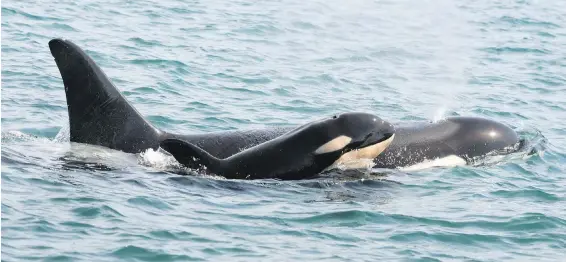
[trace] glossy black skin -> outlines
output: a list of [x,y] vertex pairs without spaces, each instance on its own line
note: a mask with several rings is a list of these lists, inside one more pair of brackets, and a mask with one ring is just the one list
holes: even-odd
[[[344,153],[376,144],[390,138],[394,133],[394,126],[374,115],[365,113],[345,113],[336,116],[310,122],[275,138],[248,149],[235,154],[225,159],[218,159],[205,151],[183,140],[173,139],[166,139],[160,144],[162,148],[171,153],[180,163],[193,168],[198,165],[204,165],[210,173],[233,179],[249,179],[272,178],[284,180],[297,180],[315,176],[336,162]],[[336,138],[346,136],[353,139],[348,144],[338,150],[322,153],[316,153],[317,149]]]
[[405,167],[420,163],[426,160],[431,160],[448,156],[458,156],[470,164],[476,157],[483,157],[490,153],[505,154],[517,151],[521,145],[520,140],[516,132],[507,126],[495,121],[474,117],[449,117],[434,123],[414,123],[410,125],[400,123],[396,125],[396,134],[394,140],[387,149],[374,160],[375,167],[384,168],[392,168]]
[[[293,127],[230,131],[185,135],[168,133],[155,128],[124,98],[103,72],[81,48],[68,40],[54,39],[49,42],[49,46],[58,66],[65,85],[70,125],[70,141],[104,146],[130,153],[139,153],[149,148],[158,149],[161,142],[169,138],[179,139],[197,146],[217,158],[226,158],[239,152],[243,149],[252,147],[280,136],[290,131]],[[452,117],[438,122],[417,123],[412,125],[395,124],[396,133],[393,141],[387,149],[375,159],[375,168],[397,168],[422,162],[423,160],[455,155],[468,160],[472,158],[519,144],[519,137],[512,129],[500,123],[488,119],[469,117]],[[494,137],[490,136],[489,131],[498,134]]]
[[61,74],[65,88],[68,109],[70,129],[70,141],[103,146],[128,152],[138,152],[148,148],[158,148],[159,138],[163,135],[161,131],[155,128],[140,115],[128,102],[94,61],[80,48],[69,41],[54,39],[49,42],[49,47]]

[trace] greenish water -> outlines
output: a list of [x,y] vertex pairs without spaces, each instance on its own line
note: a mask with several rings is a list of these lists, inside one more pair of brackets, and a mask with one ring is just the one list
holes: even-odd
[[[362,261],[390,260],[461,261],[562,261],[566,254],[566,1],[366,1],[162,1],[11,1],[2,1],[2,261],[82,261],[295,260]],[[541,153],[528,158],[514,157],[492,161],[483,165],[410,171],[395,170],[353,177],[288,182],[272,181],[236,181],[200,176],[182,176],[166,171],[172,160],[156,152],[136,155],[68,143],[66,102],[62,81],[46,43],[55,36],[69,39],[84,47],[142,114],[158,127],[178,134],[301,124],[310,119],[342,111],[368,111],[392,121],[437,119],[449,115],[483,116],[511,125]]]

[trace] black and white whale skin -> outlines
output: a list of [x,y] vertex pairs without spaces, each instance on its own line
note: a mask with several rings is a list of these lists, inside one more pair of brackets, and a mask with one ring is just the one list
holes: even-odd
[[[196,146],[216,158],[224,159],[236,154],[245,149],[253,147],[281,136],[297,127],[273,128],[215,132],[199,134],[173,134],[156,128],[141,115],[125,98],[96,63],[80,47],[68,40],[52,39],[49,43],[49,47],[61,74],[65,89],[69,117],[70,141],[102,146],[130,153],[139,153],[151,148],[158,149],[163,141],[170,139],[181,140]],[[450,117],[440,121],[411,124],[395,123],[395,137],[388,147],[374,159],[373,168],[399,168],[418,164],[424,161],[447,158],[466,164],[476,157],[480,157],[494,152],[505,153],[516,151],[520,143],[518,134],[508,126],[492,120],[474,117]],[[345,155],[352,159],[363,157],[354,155],[355,151],[351,151],[351,155]]]
[[280,136],[239,152],[224,159],[217,158],[199,147],[181,139],[169,138],[161,142],[160,146],[174,156],[177,161],[188,167],[197,168],[202,165],[208,172],[228,178],[248,179],[267,178],[275,178],[285,180],[296,180],[312,177],[324,171],[337,165],[347,165],[350,161],[346,162],[343,158],[359,157],[364,155],[363,159],[373,160],[389,145],[394,138],[394,127],[389,123],[372,114],[354,112],[350,112],[309,122]]

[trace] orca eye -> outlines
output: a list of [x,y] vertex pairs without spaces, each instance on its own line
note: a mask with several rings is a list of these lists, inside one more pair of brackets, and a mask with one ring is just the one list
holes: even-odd
[[335,115],[331,118],[336,119],[338,117]]

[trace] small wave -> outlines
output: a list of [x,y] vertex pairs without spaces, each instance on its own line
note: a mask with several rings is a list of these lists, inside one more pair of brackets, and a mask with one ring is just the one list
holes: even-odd
[[45,26],[47,28],[51,30],[53,30],[53,28],[58,29],[60,29],[71,32],[78,32],[78,30],[71,26],[63,23],[52,23],[51,25]]
[[508,16],[504,16],[500,18],[500,21],[512,24],[512,25],[527,26],[534,26],[548,29],[549,28],[560,28],[560,25],[553,23],[545,21],[540,21],[535,19],[529,18],[519,18]]
[[64,142],[68,142],[69,138],[70,130],[68,125],[61,128],[60,129],[53,138],[39,136],[31,134],[17,130],[3,131],[1,134],[2,143],[7,143],[28,142],[32,141],[43,142],[58,142],[56,143]]
[[104,217],[108,218],[119,217],[124,217],[121,213],[106,205],[103,205],[99,206],[83,206],[74,208],[70,211],[74,214],[80,218],[91,218]]
[[342,224],[346,224],[351,225],[352,222],[356,222],[359,224],[365,224],[369,222],[375,221],[379,221],[382,223],[386,223],[383,215],[374,212],[370,212],[357,210],[350,210],[346,211],[331,212],[322,214],[304,217],[302,218],[287,219],[287,221],[299,223],[304,224],[317,224],[321,223],[326,225],[331,224],[337,224],[338,226]]
[[158,41],[154,40],[146,40],[142,38],[138,37],[132,37],[134,38],[129,38],[128,41],[131,41],[136,44],[143,46],[151,47],[152,46],[159,46],[162,44]]
[[433,240],[442,243],[459,244],[469,246],[469,245],[494,244],[505,244],[505,241],[503,237],[497,235],[479,234],[459,233],[445,232],[432,232],[416,231],[414,232],[406,233],[402,233],[396,234],[390,237],[390,240],[403,242],[404,243],[409,243],[419,241],[428,241]]
[[490,47],[488,48],[484,48],[483,51],[485,51],[489,53],[499,54],[506,53],[518,53],[525,54],[523,53],[543,54],[547,54],[551,53],[549,50],[545,49],[532,48],[516,47]]
[[160,199],[146,196],[139,196],[128,199],[127,202],[132,205],[142,209],[155,209],[163,211],[164,210],[169,210],[173,208],[168,204]]
[[490,193],[503,198],[524,198],[527,200],[532,200],[537,199],[542,201],[549,202],[561,201],[562,198],[554,194],[546,192],[542,190],[538,189],[524,189],[520,190],[500,190]]
[[2,143],[16,142],[21,141],[31,141],[39,139],[39,137],[32,135],[27,134],[20,131],[13,130],[15,131],[12,131],[2,132],[1,135]]
[[179,67],[184,68],[188,68],[188,66],[184,63],[180,61],[176,60],[156,59],[134,59],[129,61],[133,64],[149,66],[156,66],[159,68]]
[[116,250],[110,254],[118,259],[133,259],[144,261],[187,261],[204,260],[199,258],[185,255],[175,255],[165,251],[145,248],[132,245],[127,245],[129,246],[122,247]]
[[56,17],[52,17],[41,15],[36,15],[26,12],[13,8],[2,7],[2,11],[3,15],[8,16],[15,14],[18,14],[23,16],[32,20],[43,21],[63,21],[63,19]]

